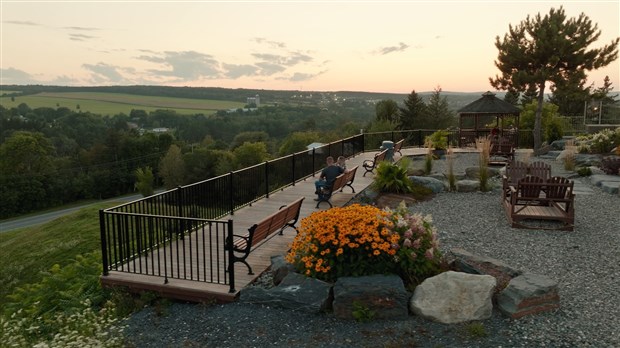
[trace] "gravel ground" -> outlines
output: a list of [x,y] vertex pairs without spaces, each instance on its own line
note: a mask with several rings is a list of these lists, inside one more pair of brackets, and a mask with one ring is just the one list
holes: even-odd
[[[470,323],[448,325],[431,322],[412,315],[404,321],[377,321],[366,323],[338,320],[329,313],[316,315],[243,303],[219,305],[204,305],[176,303],[164,308],[163,314],[151,307],[133,315],[127,322],[126,333],[129,347],[446,347],[620,347],[620,250],[620,196],[608,194],[594,187],[594,194],[577,195],[575,228],[574,232],[514,229],[509,226],[499,200],[499,190],[483,193],[441,193],[429,201],[416,204],[412,210],[431,215],[439,231],[439,240],[444,251],[457,247],[482,255],[499,259],[521,270],[547,276],[559,282],[561,308],[555,311],[514,320],[505,318],[495,309],[491,318],[482,322],[483,332]],[[470,155],[460,155],[455,163],[455,171],[462,171],[476,159]],[[437,161],[435,169],[441,172],[443,161]]]

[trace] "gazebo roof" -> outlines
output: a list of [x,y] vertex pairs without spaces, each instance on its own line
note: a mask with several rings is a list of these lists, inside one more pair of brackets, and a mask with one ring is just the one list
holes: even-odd
[[491,114],[513,114],[520,115],[521,110],[515,106],[507,102],[496,97],[494,93],[488,91],[483,94],[481,98],[469,104],[458,110],[458,113],[467,113],[480,114],[484,113]]

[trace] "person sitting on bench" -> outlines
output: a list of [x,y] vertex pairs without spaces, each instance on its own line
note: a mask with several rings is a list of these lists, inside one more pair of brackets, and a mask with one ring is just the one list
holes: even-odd
[[[336,164],[333,157],[329,156],[326,160],[327,165],[322,171],[319,180],[315,181],[315,194],[320,195],[322,189],[330,186],[338,176],[344,172],[344,169]],[[319,200],[318,196],[315,201]]]

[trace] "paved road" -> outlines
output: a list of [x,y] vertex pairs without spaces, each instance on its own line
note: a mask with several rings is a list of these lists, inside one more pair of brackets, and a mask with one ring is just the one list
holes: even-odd
[[106,200],[77,206],[65,209],[33,215],[21,218],[17,218],[0,221],[0,233],[9,231],[21,228],[33,226],[48,222],[60,217],[92,205],[104,202],[111,202],[115,201],[120,202],[126,202],[136,200],[142,198],[141,194],[136,195],[124,196]]

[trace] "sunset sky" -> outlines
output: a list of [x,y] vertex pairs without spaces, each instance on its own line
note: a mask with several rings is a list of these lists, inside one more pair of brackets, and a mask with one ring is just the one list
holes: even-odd
[[[547,14],[551,8],[563,6],[569,18],[584,12],[603,32],[595,47],[601,47],[620,35],[620,1],[244,1],[0,1],[1,24],[1,84],[92,85],[158,85],[326,91],[362,91],[404,93],[430,91],[439,85],[445,91],[471,92],[491,90],[488,79],[499,72],[493,64],[498,52],[494,45],[496,36],[504,37],[510,24],[517,25],[529,15]],[[617,59],[613,64],[601,70],[590,72],[588,82],[600,87],[606,74],[610,77],[616,92],[620,90],[620,63]]]

